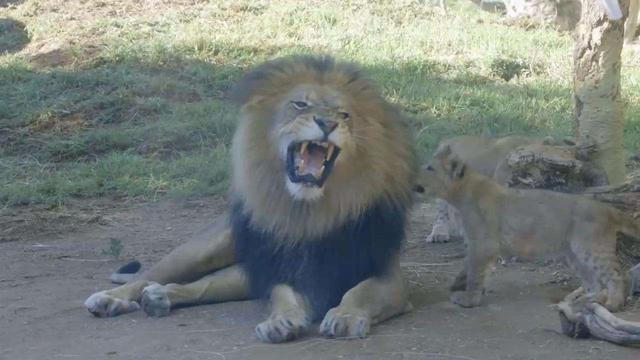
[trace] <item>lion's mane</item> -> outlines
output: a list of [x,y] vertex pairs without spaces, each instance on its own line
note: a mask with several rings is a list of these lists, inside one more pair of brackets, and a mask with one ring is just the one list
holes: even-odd
[[[331,58],[302,56],[285,58],[265,63],[246,75],[238,84],[234,96],[240,107],[240,118],[232,146],[231,222],[238,261],[246,265],[255,296],[266,296],[270,287],[280,282],[289,284],[308,297],[317,318],[336,304],[347,290],[366,278],[384,273],[393,257],[398,253],[403,239],[407,211],[412,202],[412,190],[417,164],[412,138],[399,112],[380,96],[376,88],[355,65],[335,61]],[[278,150],[271,137],[275,117],[287,93],[300,83],[331,87],[345,97],[354,118],[352,133],[356,143],[351,163],[336,166],[325,184],[324,196],[314,201],[295,200],[286,189],[284,164],[278,156]]]

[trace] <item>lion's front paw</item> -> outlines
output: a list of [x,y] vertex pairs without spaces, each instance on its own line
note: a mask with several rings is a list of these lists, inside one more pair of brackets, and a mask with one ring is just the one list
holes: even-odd
[[166,287],[156,283],[152,283],[145,287],[142,292],[142,298],[141,302],[144,312],[148,315],[154,317],[168,316],[171,307],[171,303],[168,297]]
[[83,303],[90,313],[97,317],[113,317],[138,310],[140,307],[138,303],[134,301],[125,300],[109,295],[108,291],[102,291],[93,294]]
[[449,242],[452,238],[449,230],[449,226],[446,224],[440,224],[436,223],[433,227],[431,233],[427,236],[426,241],[428,243],[442,243]]
[[482,302],[483,294],[483,290],[476,290],[472,291],[455,291],[451,292],[450,297],[451,302],[458,305],[462,307],[468,308],[480,306]]
[[277,343],[290,341],[300,336],[310,324],[304,312],[299,309],[293,309],[281,314],[273,314],[265,321],[257,325],[255,329],[256,335],[261,341],[271,343]]
[[348,337],[356,337],[363,338],[367,336],[370,330],[371,322],[371,318],[363,311],[344,309],[339,306],[328,311],[323,320],[320,326],[320,332],[323,336],[335,338]]

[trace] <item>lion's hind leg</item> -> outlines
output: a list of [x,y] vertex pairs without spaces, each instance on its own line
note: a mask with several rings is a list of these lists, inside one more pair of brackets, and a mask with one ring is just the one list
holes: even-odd
[[171,283],[164,286],[154,282],[151,283],[142,290],[142,297],[141,304],[143,309],[147,315],[156,317],[169,315],[170,309],[179,306],[192,305],[239,300],[245,300],[249,298],[249,287],[247,277],[245,272],[240,265],[234,265],[218,271],[189,284],[179,284]]
[[270,295],[272,311],[268,319],[256,326],[255,330],[258,338],[264,342],[274,343],[278,343],[292,340],[300,336],[311,324],[311,316],[308,304],[305,299],[288,285],[281,284],[274,286]]
[[115,288],[94,293],[85,301],[85,305],[89,312],[98,317],[112,317],[138,310],[143,288],[144,290],[152,281],[160,284],[175,283],[182,283],[195,280],[218,269],[226,267],[235,263],[234,246],[227,219],[223,216],[194,239],[176,248],[137,279]]
[[86,300],[84,304],[88,311],[97,317],[113,317],[135,311],[139,309],[139,295],[143,288],[149,284],[144,280],[137,280],[112,289],[98,292],[93,294]]
[[570,258],[578,276],[582,281],[583,287],[586,291],[585,295],[604,306],[609,310],[614,312],[619,310],[624,306],[626,298],[626,290],[624,278],[621,271],[620,266],[613,247],[605,249],[600,248],[592,249],[585,248],[575,245],[572,250],[573,256]]

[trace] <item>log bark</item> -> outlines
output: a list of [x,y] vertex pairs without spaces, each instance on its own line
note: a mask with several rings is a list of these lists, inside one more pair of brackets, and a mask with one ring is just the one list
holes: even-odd
[[578,145],[589,143],[595,143],[598,149],[592,153],[590,160],[595,165],[605,170],[610,184],[618,184],[624,182],[625,170],[624,155],[622,142],[623,132],[623,120],[620,87],[621,53],[623,42],[624,21],[628,12],[629,0],[620,0],[623,18],[617,21],[609,20],[598,0],[584,0],[581,13],[581,17],[576,29],[574,56],[574,88],[576,137]]

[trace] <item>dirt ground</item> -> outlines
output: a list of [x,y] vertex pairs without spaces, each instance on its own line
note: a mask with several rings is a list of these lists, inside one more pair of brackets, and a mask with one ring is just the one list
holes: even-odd
[[[574,340],[561,335],[558,317],[548,306],[563,297],[575,284],[559,264],[510,263],[497,266],[491,277],[487,304],[479,308],[462,309],[450,304],[447,298],[447,288],[461,265],[462,243],[426,244],[424,239],[435,209],[429,204],[418,206],[413,216],[410,236],[402,262],[410,283],[414,311],[374,327],[370,336],[361,340],[326,340],[313,333],[295,342],[281,345],[261,344],[253,334],[253,327],[267,315],[267,308],[259,301],[218,304],[178,309],[166,318],[148,318],[142,311],[111,319],[96,319],[83,308],[83,301],[92,293],[112,286],[108,280],[109,273],[131,258],[137,258],[147,265],[157,260],[178,244],[186,240],[223,210],[222,199],[205,199],[201,201],[165,201],[157,203],[129,204],[105,201],[79,204],[71,213],[53,215],[45,209],[6,209],[0,217],[0,359],[226,359],[427,359],[431,360],[532,359],[608,359],[613,360],[640,359],[640,349],[625,348],[597,340]],[[120,259],[114,259],[113,244],[122,245]]]

